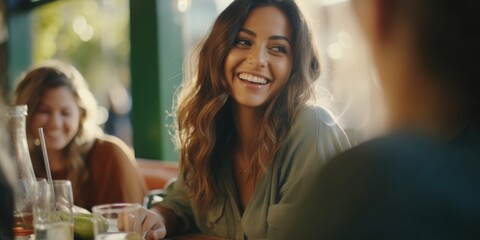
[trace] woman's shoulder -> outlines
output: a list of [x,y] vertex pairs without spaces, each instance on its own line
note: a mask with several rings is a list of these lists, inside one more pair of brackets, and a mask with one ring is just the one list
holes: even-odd
[[281,192],[288,192],[292,188],[297,187],[296,183],[301,179],[306,179],[318,173],[325,163],[334,156],[350,147],[348,139],[342,128],[337,124],[333,115],[327,109],[320,106],[312,105],[306,105],[297,113],[292,126],[284,143],[277,153],[277,168],[273,170],[279,174],[274,176],[280,178]]
[[104,134],[102,135],[97,137],[93,147],[91,151],[92,151],[91,155],[93,156],[98,155],[104,155],[117,156],[117,157],[121,155],[126,157],[129,158],[133,158],[133,152],[123,141],[118,138],[114,136]]
[[335,119],[332,113],[327,109],[321,106],[312,104],[308,104],[301,108],[295,118],[293,125],[301,126],[305,127],[309,125],[312,125],[325,127],[338,126],[338,124]]
[[349,148],[350,144],[347,135],[337,122],[333,114],[325,108],[317,105],[306,105],[298,112],[287,137],[285,147],[290,148],[301,149],[308,152],[315,153],[318,158],[327,159],[334,155]]
[[307,130],[311,132],[315,129],[322,131],[323,129],[336,128],[341,129],[334,116],[329,110],[325,108],[318,105],[309,104],[301,108],[297,114],[294,120],[292,127],[293,129],[297,128]]
[[128,147],[122,140],[117,137],[111,135],[105,134],[101,134],[103,135],[97,136],[96,140],[96,144],[104,146],[115,147],[122,147],[120,148]]

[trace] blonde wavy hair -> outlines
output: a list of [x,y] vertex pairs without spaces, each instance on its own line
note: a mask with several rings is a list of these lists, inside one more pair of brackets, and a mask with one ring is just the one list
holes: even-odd
[[318,54],[313,44],[312,35],[306,20],[296,3],[292,0],[234,0],[217,18],[208,36],[198,48],[198,57],[196,66],[192,71],[192,78],[187,78],[178,95],[176,110],[178,127],[175,139],[180,150],[181,174],[189,190],[189,196],[200,209],[207,209],[214,204],[222,194],[219,186],[221,182],[219,170],[224,160],[228,158],[236,134],[231,109],[229,89],[224,74],[223,68],[226,57],[233,46],[238,33],[245,20],[253,9],[262,6],[273,6],[284,12],[288,19],[292,30],[292,47],[293,57],[291,74],[287,83],[271,101],[264,112],[258,137],[258,147],[252,158],[253,162],[251,176],[255,177],[272,163],[274,157],[287,134],[297,113],[307,102],[313,98],[313,82],[319,77],[320,69]]
[[[75,197],[88,179],[89,173],[85,164],[85,159],[95,140],[101,130],[95,123],[97,104],[84,79],[75,67],[63,62],[54,60],[35,67],[23,74],[16,88],[13,99],[14,105],[21,105],[26,104],[28,107],[28,116],[33,116],[37,111],[45,90],[61,87],[65,87],[71,91],[80,110],[80,120],[78,132],[70,143],[63,149],[67,157],[67,169],[68,173],[67,177],[72,183]],[[31,118],[27,116],[27,137],[34,169],[35,173],[37,177],[46,177],[46,173],[40,148],[38,145],[38,139],[34,139],[36,135],[30,127],[31,123]]]

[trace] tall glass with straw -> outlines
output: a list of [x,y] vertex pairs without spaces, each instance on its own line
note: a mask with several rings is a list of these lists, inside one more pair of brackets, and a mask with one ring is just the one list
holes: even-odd
[[12,144],[11,145],[11,154],[14,160],[16,166],[18,179],[15,189],[14,229],[13,230],[16,239],[28,239],[33,233],[33,214],[34,186],[36,182],[36,179],[29,152],[26,133],[26,127],[27,105],[21,105],[8,108],[9,126],[9,130]]
[[42,240],[59,239],[66,240],[73,240],[74,236],[73,225],[74,221],[73,214],[73,199],[72,186],[70,180],[52,180],[49,162],[43,128],[39,128],[38,131],[41,145],[48,183],[42,182],[37,182],[36,189],[36,195],[34,207],[34,216],[35,240]]

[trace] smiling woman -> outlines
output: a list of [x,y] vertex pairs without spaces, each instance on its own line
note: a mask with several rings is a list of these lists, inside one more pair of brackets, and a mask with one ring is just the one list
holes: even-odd
[[169,185],[165,199],[150,210],[143,209],[140,220],[148,239],[156,239],[180,233],[198,231],[206,235],[232,239],[266,239],[272,231],[276,231],[278,220],[289,216],[283,216],[283,212],[291,207],[304,183],[309,181],[330,157],[350,146],[344,132],[325,109],[307,104],[313,97],[313,84],[320,74],[319,60],[307,22],[294,0],[235,0],[217,18],[210,32],[198,49],[197,62],[192,65],[192,77],[186,79],[179,94],[176,109],[178,128],[176,129],[178,146],[180,150],[180,174],[176,182]]
[[113,137],[104,135],[100,129],[95,125],[96,102],[85,81],[78,71],[73,66],[57,61],[53,61],[32,69],[24,74],[16,89],[14,103],[18,105],[24,104],[28,105],[27,136],[36,177],[45,177],[46,175],[38,139],[38,128],[44,128],[47,148],[53,179],[67,179],[72,181],[75,204],[79,206],[90,210],[93,205],[121,202],[134,202],[141,203],[146,192],[146,186],[138,170],[132,153],[124,143]]

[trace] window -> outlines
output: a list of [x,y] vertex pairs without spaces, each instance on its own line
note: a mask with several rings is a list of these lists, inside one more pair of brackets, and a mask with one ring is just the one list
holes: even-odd
[[32,16],[33,46],[33,63],[39,63],[51,59],[59,59],[72,64],[83,74],[100,106],[98,123],[104,126],[106,132],[116,135],[131,146],[131,128],[128,115],[131,107],[131,101],[129,93],[130,79],[129,59],[130,55],[129,26],[129,0],[82,0],[80,1],[56,1],[35,9]]

